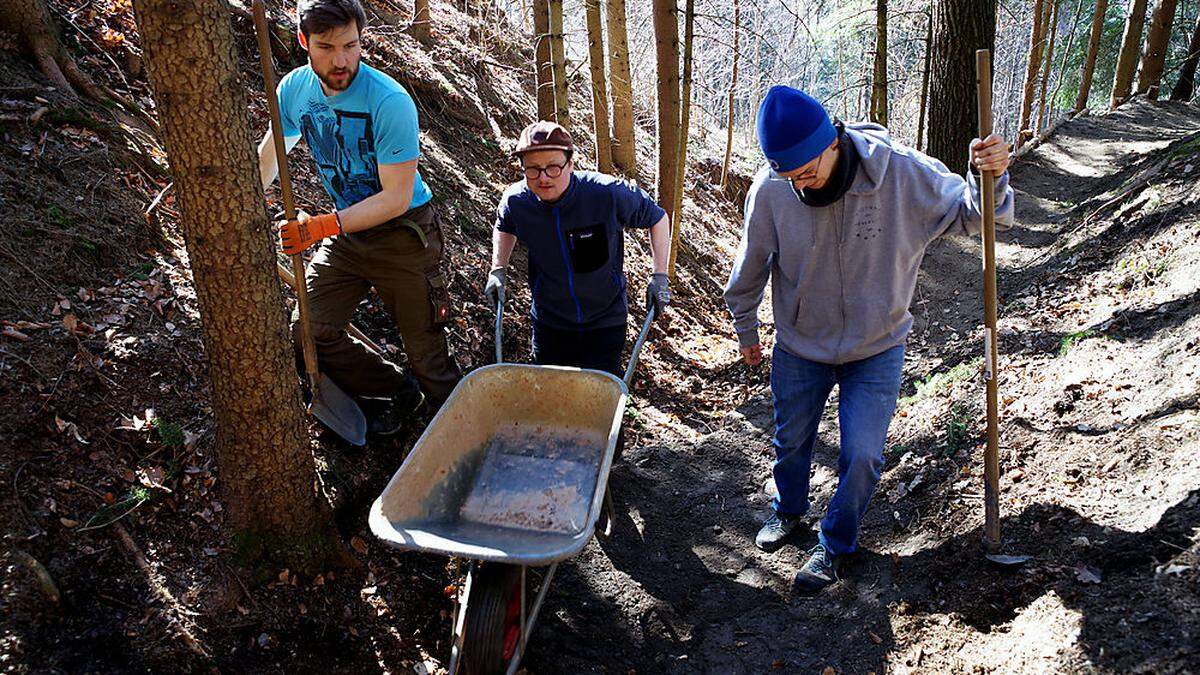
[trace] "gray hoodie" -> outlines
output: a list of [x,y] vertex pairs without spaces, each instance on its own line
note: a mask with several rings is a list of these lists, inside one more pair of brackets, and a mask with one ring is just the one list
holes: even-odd
[[[883,127],[873,124],[847,124],[846,133],[862,158],[854,181],[842,199],[826,207],[810,207],[801,202],[789,182],[781,180],[766,167],[760,170],[747,196],[743,237],[724,295],[732,314],[741,347],[758,344],[758,308],[770,273],[778,343],[790,353],[817,362],[840,364],[871,357],[904,342],[913,323],[909,309],[924,251],[935,238],[948,233],[979,234],[982,222],[979,186],[968,171],[968,178],[950,172],[942,162],[905,146],[894,144]],[[1009,229],[1013,220],[1013,196],[1006,173],[996,180],[996,221],[998,229]]]

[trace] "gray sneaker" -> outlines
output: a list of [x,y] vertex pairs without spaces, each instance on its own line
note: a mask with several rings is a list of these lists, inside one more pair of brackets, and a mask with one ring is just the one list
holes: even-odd
[[837,561],[828,551],[823,544],[819,543],[809,551],[810,556],[808,560],[796,574],[794,580],[794,584],[798,592],[808,595],[815,594],[839,579]]
[[782,514],[772,510],[771,514],[763,524],[756,536],[755,543],[758,548],[768,553],[773,552],[782,547],[786,539],[791,533],[802,525],[801,517]]

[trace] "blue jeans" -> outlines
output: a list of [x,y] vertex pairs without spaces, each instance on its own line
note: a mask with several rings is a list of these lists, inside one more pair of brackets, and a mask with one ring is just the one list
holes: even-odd
[[776,454],[773,472],[778,494],[772,505],[781,514],[800,516],[807,512],[812,454],[822,413],[834,383],[840,387],[839,419],[841,434],[837,488],[820,527],[819,540],[834,557],[856,551],[859,525],[881,476],[887,431],[897,403],[903,366],[904,346],[899,345],[869,358],[839,365],[819,363],[793,355],[777,345],[773,350],[771,377],[775,426],[773,444]]

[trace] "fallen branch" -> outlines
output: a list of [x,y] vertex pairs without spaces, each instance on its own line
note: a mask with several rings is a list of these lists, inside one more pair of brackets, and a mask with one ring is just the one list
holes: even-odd
[[14,558],[32,572],[37,580],[42,593],[50,603],[58,604],[61,600],[61,594],[53,579],[46,568],[30,554],[20,549],[12,548]]
[[188,649],[196,655],[206,659],[211,657],[193,634],[194,624],[188,616],[188,612],[173,596],[162,581],[150,566],[144,555],[124,527],[119,524],[113,524],[111,531],[138,568],[143,573],[152,592],[165,606],[168,617],[168,622]]

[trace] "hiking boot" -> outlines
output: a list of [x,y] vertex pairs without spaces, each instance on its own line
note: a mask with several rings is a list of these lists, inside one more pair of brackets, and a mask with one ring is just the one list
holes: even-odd
[[769,553],[773,552],[781,548],[788,536],[802,524],[801,517],[782,514],[773,510],[756,535],[755,543],[758,548]]
[[810,556],[808,560],[796,574],[794,580],[795,587],[798,592],[808,595],[815,594],[839,579],[838,572],[838,563],[823,544],[819,543],[809,551]]
[[397,394],[387,398],[368,399],[372,411],[369,415],[368,426],[368,432],[373,435],[380,436],[390,436],[401,430],[406,422],[413,418],[426,399],[415,381],[410,380]]

